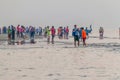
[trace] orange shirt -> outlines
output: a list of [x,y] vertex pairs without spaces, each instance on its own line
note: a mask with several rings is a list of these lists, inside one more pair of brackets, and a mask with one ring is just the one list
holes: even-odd
[[57,30],[59,35],[59,28]]
[[86,31],[84,30],[82,30],[82,38],[86,38]]

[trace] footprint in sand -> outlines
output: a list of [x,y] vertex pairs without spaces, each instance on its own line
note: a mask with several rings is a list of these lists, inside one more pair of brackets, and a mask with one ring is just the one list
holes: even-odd
[[10,54],[12,53],[7,53],[8,56],[12,55]]
[[[55,75],[58,75],[56,76],[61,76],[61,74],[60,73],[56,73]],[[54,74],[49,74],[46,76],[54,76],[54,75]],[[58,80],[57,78],[56,80]]]
[[59,51],[61,50],[57,50],[55,51]]
[[59,73],[55,74],[58,76],[61,76],[61,74]]
[[3,69],[6,70],[10,70],[7,68]]
[[36,68],[28,68],[26,69],[34,70]]
[[20,72],[23,70],[18,70]]
[[48,76],[53,76],[53,74],[48,74]]
[[42,57],[39,57],[39,59],[42,59]]
[[22,75],[22,77],[27,77],[27,75]]
[[89,76],[85,75],[78,75],[76,76],[84,77],[84,78]]

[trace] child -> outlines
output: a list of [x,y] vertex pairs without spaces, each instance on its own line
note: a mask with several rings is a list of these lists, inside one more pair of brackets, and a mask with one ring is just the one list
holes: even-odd
[[86,39],[87,35],[85,30],[84,29],[83,27],[82,29],[82,36],[83,42],[83,46],[86,46]]

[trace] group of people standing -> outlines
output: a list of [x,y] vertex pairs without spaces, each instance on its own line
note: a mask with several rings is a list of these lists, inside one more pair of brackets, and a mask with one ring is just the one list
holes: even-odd
[[[78,28],[77,25],[74,25],[73,32],[72,30],[72,35],[74,38],[74,44],[75,48],[77,45],[79,46],[80,45],[80,41],[84,42],[83,43],[83,46],[86,46],[86,39],[89,38],[89,33],[91,33],[92,29],[91,25],[90,28],[90,30],[87,29],[89,28],[84,29],[84,27]],[[77,43],[77,44],[76,46],[76,41]]]
[[[31,43],[35,43],[35,34],[41,36],[42,36],[43,31],[41,27],[37,28],[33,27],[34,26],[25,27],[21,25],[19,25],[16,27],[15,28],[13,25],[9,26],[7,30],[8,34],[8,44],[15,43],[15,37],[19,38],[17,39],[23,39],[21,40],[25,42],[25,40],[27,37],[28,36],[29,36],[30,42]],[[51,39],[52,44],[54,44],[54,39],[56,31],[53,25],[51,29],[48,25],[45,29],[47,30],[45,31],[46,37],[44,38],[47,38],[48,45],[50,42],[50,37]]]
[[[31,26],[27,27],[20,25],[19,25],[16,27],[15,27],[12,25],[8,27],[6,32],[8,33],[8,44],[12,44],[10,43],[14,44],[17,36],[17,39],[22,39],[25,43],[25,39],[27,38],[30,39],[30,43],[35,43],[35,34],[43,37],[47,39],[47,43],[50,44],[50,41],[53,45],[54,43],[54,39],[56,35],[57,35],[59,39],[69,39],[69,33],[70,31],[68,26],[64,27],[59,27],[58,26],[57,31],[54,26],[48,26],[43,29],[42,27],[36,27],[38,28]],[[86,46],[86,39],[89,38],[89,33],[91,33],[92,29],[91,25],[89,30],[86,26],[85,30],[84,27],[78,28],[77,25],[74,25],[74,28],[72,32],[72,36],[74,37],[74,44],[76,48],[77,45],[76,44],[78,41],[78,46],[80,45],[80,41],[83,41],[83,45]]]
[[5,26],[1,28],[0,26],[0,34],[3,34],[1,33],[6,34],[7,34],[7,27]]
[[46,31],[47,35],[47,43],[50,44],[50,37],[51,39],[51,43],[54,44],[54,40],[56,32],[56,30],[53,25],[51,29],[48,25]]
[[[25,43],[25,38],[26,40],[27,36],[31,37],[29,38],[31,43],[35,43],[34,39],[35,35],[36,34],[37,34],[41,35],[41,31],[39,31],[39,34],[36,29],[38,29],[32,26],[27,27],[20,25],[19,25],[16,27],[15,28],[12,24],[11,26],[9,26],[7,30],[8,36],[8,44],[12,44],[10,43],[14,44],[15,42],[15,38],[16,36],[19,40],[22,39],[22,43],[20,44]],[[39,28],[41,28],[40,26]]]
[[[48,45],[50,43],[50,40],[51,40],[52,44],[54,44],[54,38],[57,35],[59,39],[63,39],[64,38],[64,39],[68,39],[68,36],[69,36],[69,27],[68,26],[63,28],[63,27],[60,27],[57,29],[57,31],[56,31],[55,27],[53,26],[50,28],[50,26],[48,26],[43,29],[43,33],[45,38],[47,38]],[[56,32],[58,33],[56,34]],[[51,39],[50,39],[51,38]]]
[[68,26],[66,27],[62,28],[64,27],[59,27],[58,29],[58,33],[57,34],[59,39],[64,39],[62,38],[67,39],[68,39],[69,31],[69,27]]
[[14,26],[12,25],[10,26],[9,26],[7,30],[8,30],[8,44],[13,44],[14,46],[15,36],[15,32],[16,30]]

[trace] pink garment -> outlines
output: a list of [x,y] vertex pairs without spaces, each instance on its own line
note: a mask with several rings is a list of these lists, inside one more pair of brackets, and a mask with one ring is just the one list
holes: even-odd
[[17,31],[19,31],[19,26],[17,26]]
[[19,31],[20,32],[22,32],[22,28],[20,26]]
[[66,32],[69,32],[69,30],[70,29],[66,28]]
[[55,29],[53,28],[51,28],[51,34],[54,35],[55,35]]
[[26,29],[22,28],[22,32],[26,31],[24,30]]

